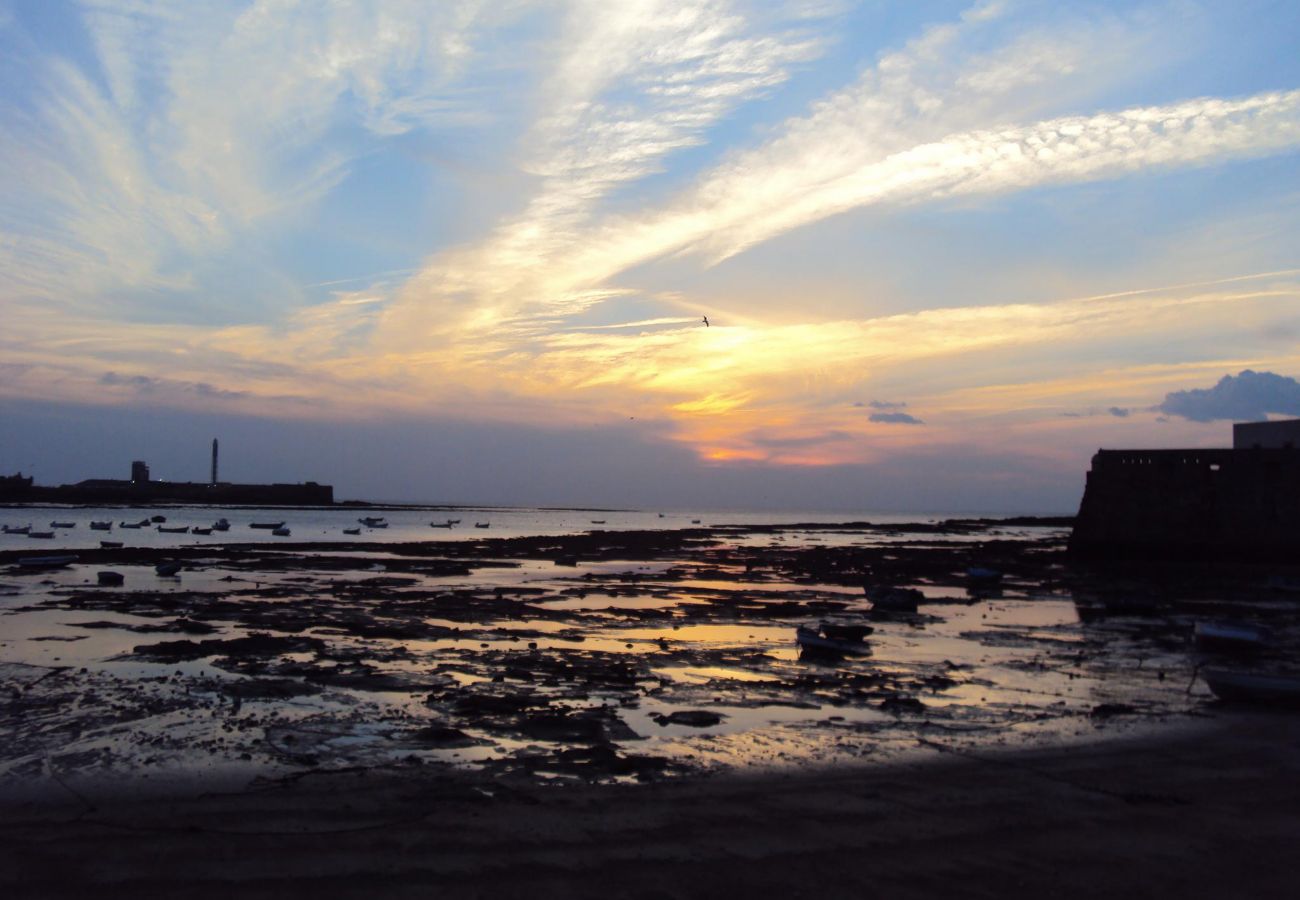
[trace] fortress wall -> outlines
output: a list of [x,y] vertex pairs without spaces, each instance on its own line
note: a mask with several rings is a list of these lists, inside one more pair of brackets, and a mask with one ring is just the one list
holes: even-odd
[[1096,558],[1228,558],[1300,562],[1300,449],[1191,450],[1101,450],[1093,458],[1070,546],[1075,555]]

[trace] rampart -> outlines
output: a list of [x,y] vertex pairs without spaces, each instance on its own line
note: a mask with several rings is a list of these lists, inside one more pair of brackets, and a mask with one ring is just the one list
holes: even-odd
[[1071,553],[1084,558],[1141,559],[1223,559],[1300,562],[1300,449],[1282,448],[1245,449],[1099,450],[1094,456],[1070,545]]

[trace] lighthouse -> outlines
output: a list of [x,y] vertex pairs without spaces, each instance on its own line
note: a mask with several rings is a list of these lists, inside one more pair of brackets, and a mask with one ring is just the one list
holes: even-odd
[[211,455],[211,475],[210,484],[214,486],[218,483],[218,441],[215,437],[212,442]]

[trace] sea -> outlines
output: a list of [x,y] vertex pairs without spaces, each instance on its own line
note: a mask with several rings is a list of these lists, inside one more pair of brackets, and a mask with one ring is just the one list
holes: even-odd
[[[575,534],[588,531],[669,530],[715,527],[806,524],[817,525],[869,522],[880,525],[931,524],[958,518],[999,518],[1008,514],[959,512],[902,513],[825,511],[621,510],[502,507],[395,507],[275,508],[191,506],[125,507],[54,506],[0,507],[0,525],[15,528],[29,526],[32,532],[53,532],[53,538],[32,538],[25,534],[0,533],[0,550],[88,549],[100,547],[100,541],[119,541],[130,547],[169,548],[235,543],[393,543],[419,541],[481,541],[485,539]],[[159,528],[209,528],[221,517],[230,523],[229,531],[207,534],[177,533]],[[274,536],[269,529],[251,527],[255,524],[283,523],[290,535]],[[111,531],[91,530],[91,522],[112,522]],[[364,525],[365,518],[382,518],[383,526]],[[823,535],[819,542],[835,542],[835,535]],[[123,528],[123,524],[146,523],[140,528]],[[360,527],[357,536],[344,533]],[[164,522],[148,521],[161,516]]]

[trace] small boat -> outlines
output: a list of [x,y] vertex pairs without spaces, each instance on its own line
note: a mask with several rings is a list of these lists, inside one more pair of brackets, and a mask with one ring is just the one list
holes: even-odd
[[874,628],[870,625],[853,623],[845,623],[822,621],[820,625],[820,632],[829,639],[845,641],[860,641],[874,632]]
[[254,529],[273,530],[284,527],[285,523],[283,520],[279,522],[269,523],[250,523],[250,527]]
[[437,528],[445,528],[449,529],[452,527],[452,523],[449,521],[444,523],[434,522],[429,522],[430,527]]
[[291,535],[290,529],[284,526],[273,529],[271,533],[275,536],[287,537]]
[[121,586],[124,582],[124,575],[119,572],[106,570],[97,572],[97,580],[99,585],[106,586]]
[[125,529],[141,529],[145,523],[130,523],[123,521],[119,523],[119,527]]
[[490,528],[490,523],[480,523],[476,522],[474,525],[475,528],[485,529]]
[[370,528],[387,528],[388,524],[384,517],[364,517],[357,520],[362,524]]
[[1226,702],[1232,702],[1276,706],[1300,706],[1300,675],[1292,673],[1273,673],[1251,672],[1213,668],[1203,668],[1200,673],[1215,696]]
[[230,530],[230,524],[228,520],[224,518],[219,518],[212,526],[212,530],[223,532]]
[[154,515],[146,520],[142,520],[142,524],[147,524],[151,523],[156,524],[162,523],[167,521],[167,517],[160,515]]
[[189,532],[189,526],[184,526],[170,527],[158,526],[156,530],[160,533],[184,534]]
[[591,524],[600,525],[606,524],[606,520],[590,520]]
[[362,530],[358,527],[352,528],[343,529],[343,534],[355,536],[360,534]]
[[63,529],[65,530],[75,528],[77,523],[73,522],[65,522],[53,521],[48,526],[52,529]]
[[26,533],[29,538],[42,539],[53,539],[56,534],[52,531],[28,531]]
[[1265,628],[1244,623],[1220,621],[1197,621],[1193,628],[1193,639],[1197,649],[1212,652],[1243,654],[1258,652],[1266,648],[1271,641],[1271,633]]
[[701,524],[701,520],[699,519],[692,519],[690,524],[697,524],[695,525]]
[[966,570],[966,577],[970,582],[985,585],[990,585],[999,584],[1002,580],[1004,574],[1000,571],[984,567],[971,567]]
[[28,534],[31,529],[31,525],[21,526],[15,526],[5,525],[3,528],[3,533],[8,534]]
[[195,526],[190,529],[190,533],[197,535],[211,535],[213,530],[210,526],[205,528]]
[[818,631],[804,626],[796,626],[796,642],[802,650],[823,654],[844,655],[867,655],[871,653],[869,645],[859,640],[842,640],[829,637],[824,635]]
[[454,525],[460,524],[462,520],[460,519],[449,519],[448,522],[449,524]]
[[74,555],[47,555],[43,556],[21,557],[18,561],[18,566],[29,568],[57,568],[65,566],[77,561],[78,557]]
[[913,588],[904,588],[892,586],[864,586],[864,592],[872,604],[872,611],[899,613],[916,613],[919,602],[925,598],[920,590]]
[[101,548],[108,549],[115,549],[123,547],[123,542],[119,541],[109,541],[101,540],[100,543]]
[[106,531],[112,530],[113,525],[112,521],[91,521],[89,526],[91,530]]
[[155,566],[155,572],[160,576],[168,577],[177,575],[182,568],[182,563],[173,561],[160,563]]

